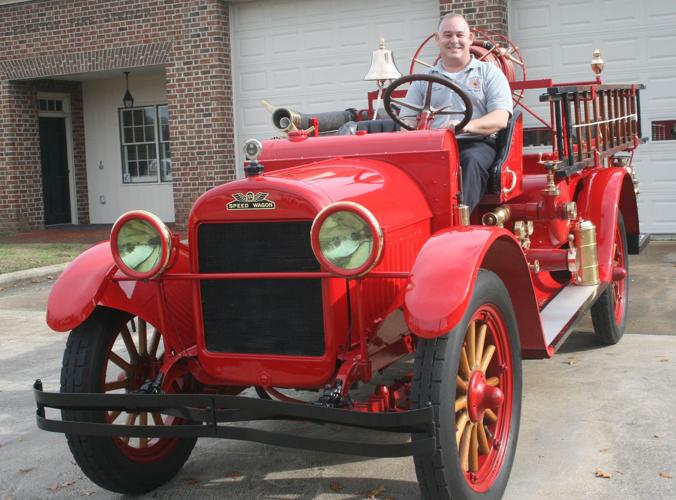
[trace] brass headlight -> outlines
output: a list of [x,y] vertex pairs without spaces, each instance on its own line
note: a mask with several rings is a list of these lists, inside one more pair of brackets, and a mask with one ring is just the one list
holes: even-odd
[[312,248],[318,260],[332,272],[346,276],[355,276],[364,274],[371,270],[379,261],[383,244],[383,238],[382,231],[375,217],[363,206],[350,202],[340,202],[331,205],[322,210],[316,217],[311,230]]
[[111,248],[114,259],[118,266],[123,272],[131,277],[141,279],[153,279],[163,272],[170,260],[172,249],[170,232],[164,223],[157,217],[149,212],[141,211],[132,211],[124,214],[116,221],[111,232]]

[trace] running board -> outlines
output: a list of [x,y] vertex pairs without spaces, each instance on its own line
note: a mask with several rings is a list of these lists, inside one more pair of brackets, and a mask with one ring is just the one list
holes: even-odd
[[546,344],[556,351],[572,331],[575,324],[589,309],[608,285],[603,283],[596,285],[569,285],[562,289],[545,307],[541,312],[541,320]]

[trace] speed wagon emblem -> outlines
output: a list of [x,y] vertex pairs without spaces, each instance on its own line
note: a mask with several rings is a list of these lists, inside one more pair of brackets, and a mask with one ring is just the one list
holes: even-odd
[[276,208],[275,202],[268,200],[269,193],[262,192],[258,193],[248,192],[246,194],[242,193],[236,193],[232,194],[233,200],[226,205],[227,210],[271,210]]

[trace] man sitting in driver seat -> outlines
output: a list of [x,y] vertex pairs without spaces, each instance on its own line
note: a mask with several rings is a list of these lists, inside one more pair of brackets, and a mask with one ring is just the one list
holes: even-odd
[[[463,184],[463,203],[469,206],[470,212],[476,207],[486,190],[490,167],[494,162],[496,154],[496,133],[506,127],[513,109],[511,88],[504,74],[492,63],[479,61],[469,54],[474,37],[465,18],[458,14],[447,14],[441,20],[434,38],[440,50],[440,60],[436,66],[425,73],[445,77],[461,88],[471,99],[473,106],[472,118],[461,131],[456,131],[459,145]],[[431,105],[436,109],[447,106],[452,110],[464,110],[464,105],[460,97],[450,89],[437,84],[433,84]],[[422,105],[429,82],[415,81],[409,88],[405,100],[411,104]],[[453,128],[460,120],[449,119],[449,115],[437,115],[432,124],[433,128]],[[399,115],[403,118],[415,115],[415,111],[403,107]]]

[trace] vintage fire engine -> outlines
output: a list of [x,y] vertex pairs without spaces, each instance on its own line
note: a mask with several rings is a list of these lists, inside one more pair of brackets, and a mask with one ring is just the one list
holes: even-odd
[[[632,160],[641,139],[639,85],[605,85],[600,78],[603,61],[597,52],[592,63],[597,78],[587,82],[562,83],[526,79],[526,67],[515,44],[497,33],[478,31],[472,54],[497,65],[510,79],[516,107],[507,129],[501,131],[488,193],[473,214],[463,205],[458,160],[458,140],[452,130],[432,130],[429,123],[436,114],[452,112],[430,107],[430,91],[414,126],[397,115],[406,83],[421,80],[448,87],[465,100],[460,127],[471,117],[471,103],[462,90],[444,79],[415,73],[421,50],[414,56],[409,75],[398,79],[391,54],[383,46],[375,52],[370,78],[379,82],[379,90],[369,94],[369,110],[306,115],[273,106],[273,121],[285,137],[246,144],[246,177],[212,189],[197,199],[190,214],[186,241],[170,231],[155,215],[141,211],[126,212],[113,226],[110,242],[92,247],[74,261],[54,285],[48,304],[47,322],[55,331],[69,331],[58,394],[44,391],[39,380],[34,384],[38,428],[65,433],[75,460],[88,477],[103,488],[124,493],[144,493],[170,480],[188,459],[198,437],[215,437],[366,456],[413,456],[423,496],[430,498],[498,498],[505,488],[516,449],[522,397],[522,359],[553,357],[580,316],[590,310],[599,343],[614,344],[624,335],[628,295],[628,254],[637,254],[645,242],[640,234]],[[321,437],[283,434],[273,427],[235,426],[240,422],[280,419],[351,427],[358,438],[347,441],[332,431]],[[546,151],[524,153],[523,109],[538,119]],[[525,90],[534,90],[551,112],[545,120],[524,103]],[[387,381],[388,369],[407,356],[413,370]],[[354,390],[359,382],[375,385],[371,395],[359,398]],[[392,120],[371,119],[383,93],[382,105]],[[239,395],[252,386],[259,397]],[[347,124],[348,135],[335,133]]]

